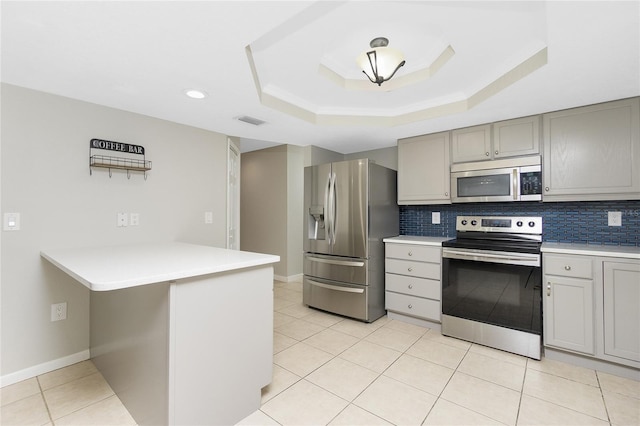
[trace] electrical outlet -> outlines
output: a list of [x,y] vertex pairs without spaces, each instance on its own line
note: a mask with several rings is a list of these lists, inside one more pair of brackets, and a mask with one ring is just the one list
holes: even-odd
[[67,302],[61,302],[63,303],[52,304],[51,307],[51,320],[52,322],[56,321],[65,320],[67,317]]
[[609,211],[608,214],[608,226],[622,226],[622,216],[621,212],[617,211]]
[[128,226],[128,214],[126,213],[119,213],[121,212],[117,213],[117,227],[124,227]]
[[432,212],[432,224],[440,224],[441,222],[441,217],[440,212]]
[[130,226],[138,226],[139,224],[140,217],[139,213],[131,213],[130,216],[130,220],[129,222]]

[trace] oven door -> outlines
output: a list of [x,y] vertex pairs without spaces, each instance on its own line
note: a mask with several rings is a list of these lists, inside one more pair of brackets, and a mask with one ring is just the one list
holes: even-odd
[[444,247],[443,251],[442,278],[442,310],[445,315],[526,332],[541,335],[542,325],[542,288],[540,254],[507,252],[472,249],[450,248]]

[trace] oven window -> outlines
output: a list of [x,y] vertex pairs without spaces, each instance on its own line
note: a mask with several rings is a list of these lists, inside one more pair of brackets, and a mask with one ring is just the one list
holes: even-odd
[[497,196],[511,196],[511,178],[510,174],[491,174],[493,175],[466,177],[457,177],[457,187],[458,197],[474,197]]
[[442,303],[443,314],[523,331],[541,335],[542,319],[541,309],[542,293],[541,267],[534,267],[500,264],[443,258]]

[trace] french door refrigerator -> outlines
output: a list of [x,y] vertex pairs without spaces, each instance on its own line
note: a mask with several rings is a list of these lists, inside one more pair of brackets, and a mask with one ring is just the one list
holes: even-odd
[[304,177],[304,227],[303,303],[308,306],[368,322],[372,322],[384,315],[384,249],[383,238],[399,235],[399,215],[397,203],[396,171],[371,163],[367,158],[306,167]]

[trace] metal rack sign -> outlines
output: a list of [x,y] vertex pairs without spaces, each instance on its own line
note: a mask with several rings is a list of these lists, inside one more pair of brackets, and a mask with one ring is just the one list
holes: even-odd
[[[151,161],[146,160],[145,155],[145,150],[143,146],[100,139],[90,139],[90,176],[94,167],[105,168],[109,169],[109,177],[112,177],[112,169],[119,169],[127,171],[127,177],[130,178],[130,171],[144,172],[145,181],[147,177],[146,171],[151,170]],[[93,150],[101,150],[114,151],[129,155],[128,157],[121,157],[101,155],[94,155]]]
[[90,144],[91,148],[114,151],[124,152],[128,153],[135,154],[145,155],[145,150],[143,146],[111,141],[99,139],[91,139]]

